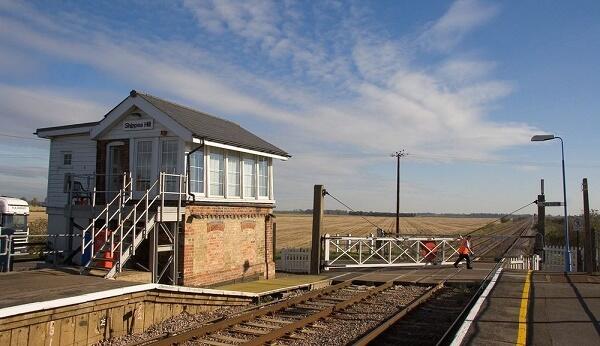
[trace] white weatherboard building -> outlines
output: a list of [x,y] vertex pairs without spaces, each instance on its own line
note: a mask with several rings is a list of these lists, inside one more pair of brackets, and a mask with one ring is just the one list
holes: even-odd
[[[93,238],[90,243],[74,238],[73,244],[64,244],[74,250],[81,244],[81,253],[72,258],[92,267],[103,258],[96,258],[101,251],[120,252],[108,277],[117,274],[129,259],[138,260],[142,267],[159,265],[170,261],[172,283],[206,284],[217,283],[219,279],[208,279],[216,271],[230,281],[249,272],[267,275],[274,267],[270,251],[272,212],[275,202],[273,187],[273,159],[287,160],[291,155],[232,122],[197,111],[193,109],[133,90],[130,94],[99,121],[38,129],[36,135],[51,140],[48,180],[47,209],[50,234],[72,234]],[[156,234],[162,229],[168,239],[184,235],[183,242],[171,239],[171,261],[159,259],[162,246],[158,243],[165,235],[159,235],[155,244],[143,245]],[[229,260],[222,257],[233,247],[252,247],[245,256]],[[216,255],[224,265],[207,268],[206,261],[213,261]],[[221,240],[218,247],[212,240],[215,236]],[[159,273],[153,272],[155,281],[159,281]],[[251,228],[252,234],[242,233]],[[172,222],[169,226],[156,224]],[[205,256],[212,250],[211,259]],[[233,223],[222,220],[238,220]]]

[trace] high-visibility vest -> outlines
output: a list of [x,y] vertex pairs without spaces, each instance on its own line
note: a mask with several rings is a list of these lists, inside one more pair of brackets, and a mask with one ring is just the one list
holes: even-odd
[[460,240],[460,246],[458,250],[459,253],[461,254],[468,255],[469,253],[468,240],[464,238]]

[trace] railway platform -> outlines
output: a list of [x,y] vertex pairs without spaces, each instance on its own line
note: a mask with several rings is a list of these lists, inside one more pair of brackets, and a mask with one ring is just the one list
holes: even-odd
[[463,326],[463,335],[459,335],[456,344],[473,345],[527,344],[534,345],[600,345],[600,275],[590,275],[579,273],[571,273],[511,271],[502,271],[489,294],[476,309],[480,309],[475,318],[466,320]]
[[125,281],[109,280],[98,277],[78,275],[75,269],[65,269],[61,270],[49,269],[5,273],[0,275],[0,290],[3,296],[0,302],[0,309],[25,304],[36,303],[114,289],[138,285],[139,283]]

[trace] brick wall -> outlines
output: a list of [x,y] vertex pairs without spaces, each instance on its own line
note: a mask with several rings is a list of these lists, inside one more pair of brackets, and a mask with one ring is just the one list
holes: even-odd
[[182,284],[192,286],[203,286],[255,276],[259,274],[272,279],[275,275],[275,265],[273,261],[272,244],[272,225],[273,219],[269,215],[272,211],[271,207],[229,206],[209,206],[187,205],[186,212],[181,270],[182,274]]

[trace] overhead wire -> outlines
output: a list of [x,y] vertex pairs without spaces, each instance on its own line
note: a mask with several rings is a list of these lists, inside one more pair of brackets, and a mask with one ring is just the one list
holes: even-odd
[[40,138],[26,137],[24,136],[12,135],[4,133],[0,133],[0,136],[5,137],[15,138],[22,139],[34,140],[43,141],[48,141],[48,139]]
[[[328,195],[336,201],[351,211],[356,213],[356,211],[340,200],[334,196],[326,190],[324,190],[324,194],[327,195]],[[381,227],[380,227],[362,215],[359,214],[358,216],[359,216],[370,224],[378,229],[381,229]]]
[[537,204],[537,200],[534,201],[529,203],[511,212],[512,213],[505,214],[498,218],[492,221],[485,225],[478,228],[467,233],[465,234],[468,235],[469,235],[486,227],[496,222],[501,220],[505,217],[513,214],[533,204]]

